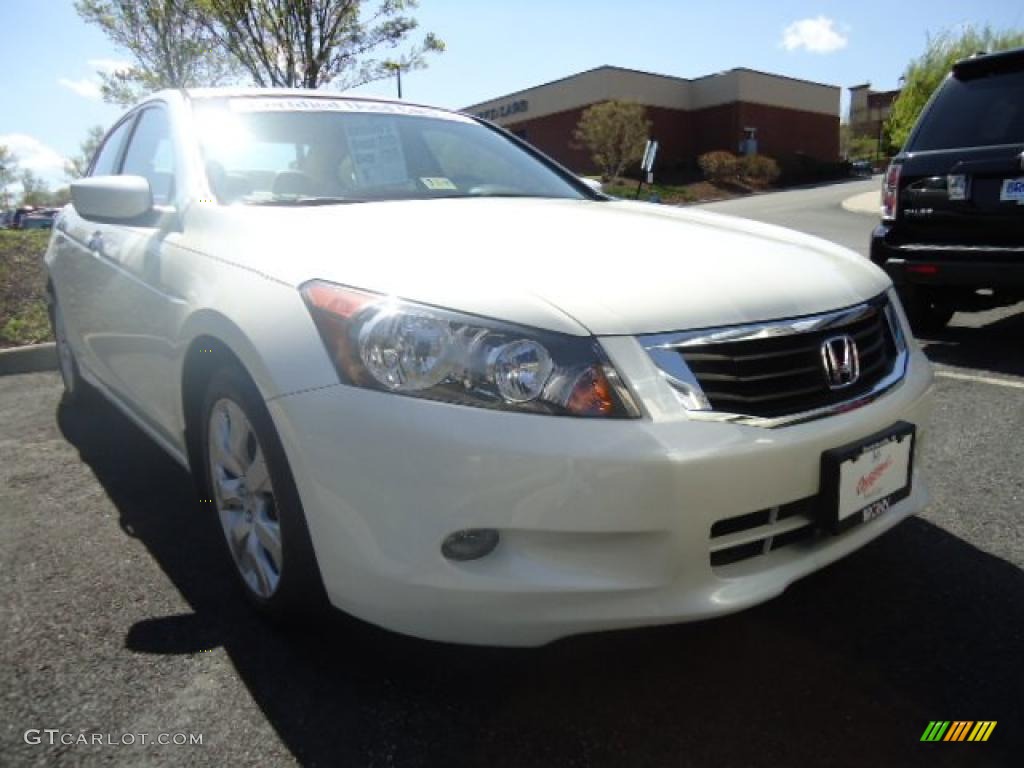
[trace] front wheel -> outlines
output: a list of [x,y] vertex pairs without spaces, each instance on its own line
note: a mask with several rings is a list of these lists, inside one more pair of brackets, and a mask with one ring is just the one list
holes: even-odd
[[265,404],[251,380],[235,367],[223,367],[213,376],[207,390],[203,408],[204,433],[202,447],[207,502],[204,507],[214,506],[234,569],[249,600],[264,613],[277,619],[316,613],[326,602],[299,496],[282,447]]
[[62,308],[55,295],[51,294],[49,311],[51,326],[55,342],[59,371],[61,375],[64,389],[64,401],[69,404],[73,404],[81,400],[86,385],[81,376],[78,365],[68,339]]

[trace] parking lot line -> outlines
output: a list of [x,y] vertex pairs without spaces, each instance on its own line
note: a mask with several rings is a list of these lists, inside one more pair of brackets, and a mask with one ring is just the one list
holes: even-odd
[[935,375],[940,377],[958,380],[989,384],[1016,389],[1024,389],[1024,382],[1019,381],[960,373],[946,370],[936,370]]

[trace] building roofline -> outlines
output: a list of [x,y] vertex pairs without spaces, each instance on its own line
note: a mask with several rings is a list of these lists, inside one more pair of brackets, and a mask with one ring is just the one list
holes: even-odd
[[555,79],[520,89],[466,106],[458,111],[469,112],[484,104],[510,99],[530,91],[560,83],[602,70],[614,70],[688,83],[725,75],[734,72],[743,71],[780,79],[833,89],[842,90],[841,86],[832,85],[800,78],[743,67],[737,67],[693,78],[687,78],[614,65],[605,64]]

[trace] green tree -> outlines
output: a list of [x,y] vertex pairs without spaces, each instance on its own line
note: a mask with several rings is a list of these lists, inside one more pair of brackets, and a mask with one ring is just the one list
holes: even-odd
[[903,75],[904,86],[893,107],[885,126],[886,139],[893,147],[901,147],[906,141],[919,115],[934,91],[941,83],[956,61],[979,52],[990,52],[1024,46],[1024,31],[1014,30],[996,32],[989,27],[980,28],[968,27],[956,34],[946,31],[934,37],[929,36],[925,52],[908,65]]
[[85,176],[94,155],[105,135],[105,130],[98,124],[88,129],[87,136],[80,144],[80,153],[67,159],[65,163],[65,175],[71,179],[77,179]]
[[52,195],[49,186],[45,180],[35,174],[30,169],[26,169],[21,172],[19,179],[22,186],[22,193],[20,205],[27,206],[47,206],[51,204]]
[[8,190],[8,186],[18,181],[19,171],[18,159],[7,145],[0,145],[0,207],[6,209],[10,207],[10,199]]
[[877,138],[869,136],[854,136],[850,138],[847,150],[847,159],[854,160],[873,159],[878,155],[880,151],[884,154],[888,148],[887,146],[879,147],[879,143]]
[[71,202],[71,191],[69,186],[65,185],[59,187],[50,194],[48,205],[54,207],[62,207]]
[[196,15],[209,35],[218,42],[220,48],[240,63],[257,85],[311,88],[315,89],[330,84],[342,89],[393,76],[397,67],[404,71],[426,67],[426,54],[443,52],[445,44],[431,32],[399,57],[391,56],[383,60],[370,57],[376,49],[396,49],[418,26],[418,21],[402,12],[417,7],[416,0],[381,0],[374,8],[366,9],[363,0],[196,0]]
[[629,164],[641,161],[651,125],[647,119],[645,107],[637,103],[613,100],[597,104],[584,111],[574,133],[575,141],[590,151],[593,160],[600,170],[603,179],[607,181],[620,177]]
[[184,0],[76,0],[75,9],[86,22],[97,25],[112,42],[132,58],[131,66],[122,70],[98,73],[102,81],[101,90],[104,100],[125,106],[132,104],[148,93],[164,88],[195,87],[219,85],[237,78],[239,71],[236,61],[216,49],[215,41],[194,5]]

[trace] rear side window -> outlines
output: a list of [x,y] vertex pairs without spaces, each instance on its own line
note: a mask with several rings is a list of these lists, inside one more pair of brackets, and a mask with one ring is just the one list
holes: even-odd
[[110,133],[95,157],[90,176],[112,175],[117,173],[117,163],[122,146],[134,119],[128,119],[123,122]]
[[168,119],[163,109],[152,108],[144,111],[141,115],[125,155],[121,173],[125,175],[135,175],[144,177],[149,181],[154,203],[160,205],[168,204],[172,201],[174,190],[174,159]]
[[934,102],[923,118],[908,148],[912,151],[940,150],[954,148],[1024,143],[1024,71],[1015,71],[974,79],[961,80],[953,77],[947,79],[936,96]]

